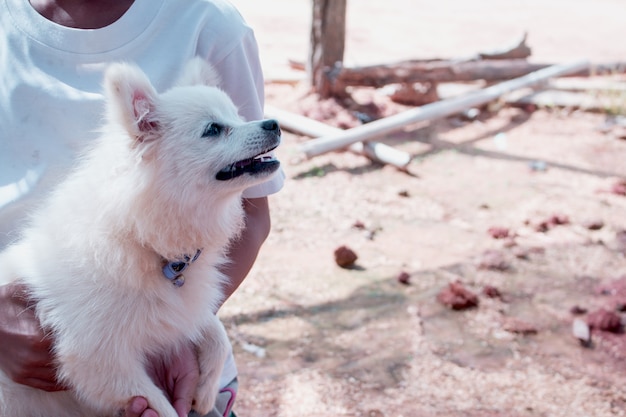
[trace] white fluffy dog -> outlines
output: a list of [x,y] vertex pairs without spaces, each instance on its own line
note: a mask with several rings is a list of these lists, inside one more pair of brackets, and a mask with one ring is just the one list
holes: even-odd
[[154,384],[144,368],[147,355],[177,351],[181,345],[192,342],[197,348],[201,374],[193,408],[203,414],[213,407],[228,344],[225,332],[214,313],[223,296],[221,286],[224,279],[218,268],[226,262],[225,254],[229,244],[243,226],[242,190],[267,179],[278,170],[279,161],[263,155],[279,146],[281,130],[275,120],[243,122],[230,98],[215,86],[213,70],[197,58],[188,64],[178,86],[158,95],[145,74],[133,65],[121,63],[110,66],[104,76],[109,118],[98,141],[72,174],[51,195],[34,217],[19,241],[0,254],[0,285],[21,278],[30,288],[42,326],[54,335],[54,351],[59,362],[58,378],[72,388],[66,392],[49,393],[14,383],[0,372],[0,417],[58,417],[115,416],[133,396],[144,395],[160,417],[177,417],[163,392]]

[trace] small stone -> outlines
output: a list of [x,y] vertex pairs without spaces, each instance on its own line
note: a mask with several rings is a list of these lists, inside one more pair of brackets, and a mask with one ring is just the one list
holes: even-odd
[[580,315],[585,314],[587,313],[587,309],[584,308],[577,305],[575,305],[570,309],[570,313],[576,315]]
[[497,239],[502,239],[506,238],[510,236],[510,232],[508,228],[495,226],[488,229],[488,233],[492,238]]
[[461,282],[457,281],[456,282],[450,283],[448,287],[441,291],[437,296],[437,300],[444,305],[454,310],[462,310],[478,306],[479,301],[477,296],[473,293],[465,288]]
[[397,281],[402,284],[407,285],[411,284],[410,283],[410,274],[404,271],[402,271],[397,277]]
[[599,230],[603,228],[605,224],[604,223],[601,219],[590,219],[583,221],[582,225],[587,229],[592,231]]
[[587,318],[587,323],[590,328],[609,332],[618,333],[621,329],[621,319],[619,315],[615,312],[606,310],[601,308],[589,314]]
[[591,344],[591,333],[589,325],[585,321],[581,319],[575,319],[572,324],[572,333],[580,342],[582,346],[589,347]]
[[352,226],[353,228],[363,230],[361,229],[365,229],[365,225],[362,221],[358,220],[352,224]]
[[503,325],[504,330],[512,333],[526,335],[536,334],[538,331],[536,327],[530,323],[516,318],[507,318]]
[[489,298],[500,298],[502,297],[502,293],[500,292],[498,288],[494,287],[495,286],[486,285],[483,289],[483,294]]
[[347,268],[353,265],[358,258],[355,252],[346,246],[341,246],[334,250],[335,261],[337,265],[343,268]]
[[554,226],[559,225],[565,225],[570,224],[570,220],[568,216],[564,214],[557,213],[549,217],[548,222],[552,225]]

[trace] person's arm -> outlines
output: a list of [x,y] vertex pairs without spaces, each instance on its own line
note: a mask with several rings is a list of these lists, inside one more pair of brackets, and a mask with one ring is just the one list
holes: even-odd
[[0,287],[0,350],[0,368],[15,382],[47,391],[58,391],[66,388],[56,382],[56,370],[51,352],[52,341],[41,328],[30,302],[26,285],[18,283],[11,283]]
[[244,209],[246,214],[245,227],[238,240],[233,243],[229,252],[230,263],[222,270],[230,279],[224,287],[225,300],[231,296],[247,276],[255,261],[262,245],[268,236],[270,231],[271,223],[268,200],[266,196],[261,198],[256,198],[244,199]]

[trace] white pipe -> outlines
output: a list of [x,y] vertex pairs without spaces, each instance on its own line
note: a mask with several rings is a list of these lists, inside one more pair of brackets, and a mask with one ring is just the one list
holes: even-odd
[[442,118],[470,108],[482,105],[494,100],[501,96],[514,90],[540,83],[550,78],[582,71],[589,68],[590,64],[587,60],[566,64],[559,64],[544,68],[526,75],[457,97],[451,98],[428,104],[391,116],[371,122],[366,124],[311,140],[301,145],[300,148],[308,158],[328,152],[346,147],[356,142],[365,141],[386,135],[414,123]]

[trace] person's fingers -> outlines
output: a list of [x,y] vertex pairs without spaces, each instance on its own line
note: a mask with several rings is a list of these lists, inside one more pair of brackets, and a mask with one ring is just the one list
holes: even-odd
[[179,417],[186,417],[191,410],[193,398],[198,383],[199,377],[198,372],[188,372],[188,373],[180,377],[177,381],[172,397],[172,404]]
[[42,379],[33,377],[27,377],[15,381],[17,383],[45,391],[50,392],[62,391],[67,390],[67,387],[63,385],[56,382],[54,377],[50,378],[46,378]]
[[57,381],[57,365],[52,362],[53,356],[48,349],[39,349],[33,348],[28,353],[22,352],[14,358],[17,363],[21,363],[22,367],[20,371],[13,374],[14,381],[18,383],[47,391],[60,391],[68,388]]
[[[30,359],[35,356],[34,354],[29,357],[30,361],[28,361],[29,369],[29,375],[27,376],[43,379],[55,378],[56,372],[56,366],[50,362],[50,358],[40,358],[42,360]],[[26,359],[23,360],[26,362]]]
[[56,370],[54,366],[50,365],[51,366],[35,367],[28,368],[28,373],[14,374],[14,381],[20,384],[29,386],[50,392],[66,390],[68,387],[61,383],[57,379]]
[[177,413],[179,417],[184,417],[188,416],[189,412],[191,411],[192,403],[192,398],[181,398],[174,400],[173,404],[172,404]]
[[29,291],[23,283],[12,283],[0,287],[0,350],[0,369],[15,382],[47,391],[59,391],[65,388],[56,381],[56,367],[52,350],[52,338],[42,329],[34,309],[33,301],[29,297]]
[[148,403],[146,398],[142,397],[133,397],[130,401],[121,415],[121,417],[159,417],[155,411],[148,408]]

